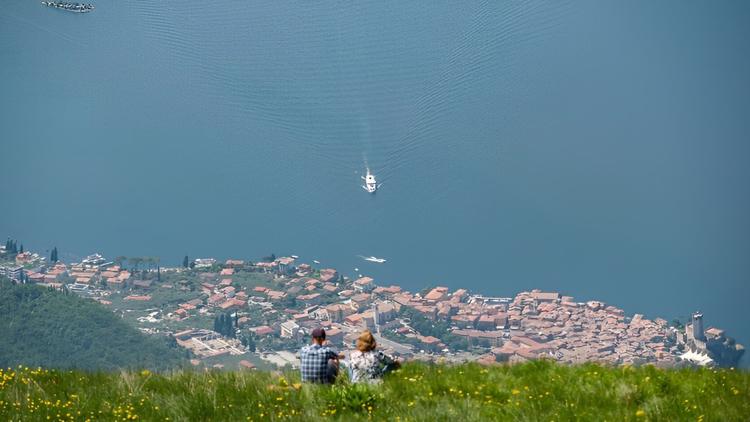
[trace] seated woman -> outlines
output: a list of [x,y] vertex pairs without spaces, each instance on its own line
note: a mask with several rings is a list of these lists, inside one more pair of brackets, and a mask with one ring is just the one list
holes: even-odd
[[351,353],[348,365],[350,380],[353,383],[363,382],[368,383],[378,382],[382,378],[384,374],[399,367],[399,363],[389,356],[380,351],[375,351],[377,344],[372,334],[369,330],[365,330],[359,337],[356,344],[357,350]]

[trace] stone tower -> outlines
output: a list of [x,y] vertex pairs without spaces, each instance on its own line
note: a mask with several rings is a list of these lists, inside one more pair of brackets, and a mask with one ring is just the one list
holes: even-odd
[[705,340],[703,324],[703,319],[702,321],[703,315],[699,312],[695,312],[692,316],[692,322],[691,326],[692,332],[692,337],[697,340]]

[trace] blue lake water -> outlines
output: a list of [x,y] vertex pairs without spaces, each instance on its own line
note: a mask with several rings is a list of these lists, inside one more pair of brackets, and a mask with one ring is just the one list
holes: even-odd
[[[506,296],[530,288],[554,289],[583,299],[601,299],[635,313],[674,318],[702,309],[707,320],[750,344],[750,323],[742,310],[750,297],[750,76],[750,3],[742,1],[708,2],[501,2],[311,2],[99,0],[93,13],[79,15],[43,7],[35,0],[5,0],[0,16],[0,235],[21,239],[27,248],[44,251],[56,245],[64,259],[99,251],[107,255],[159,255],[166,264],[178,264],[184,255],[248,258],[292,253],[355,276],[354,267],[384,283],[397,283],[415,291],[435,283]],[[384,182],[378,194],[368,195],[359,185],[366,165]],[[358,254],[387,258],[383,265],[364,262]]]

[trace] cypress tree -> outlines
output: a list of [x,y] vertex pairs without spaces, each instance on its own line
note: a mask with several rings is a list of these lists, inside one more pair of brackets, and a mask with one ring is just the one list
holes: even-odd
[[226,317],[226,335],[229,337],[234,338],[235,336],[235,330],[233,326],[233,320],[231,316],[232,315],[227,314]]
[[20,246],[19,253],[23,253],[24,252],[24,248],[22,243]]
[[183,266],[184,268],[188,268],[189,266],[189,259],[187,255],[185,255],[183,259]]

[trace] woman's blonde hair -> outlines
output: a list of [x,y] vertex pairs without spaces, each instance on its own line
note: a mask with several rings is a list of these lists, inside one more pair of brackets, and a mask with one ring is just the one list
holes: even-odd
[[376,345],[375,339],[370,330],[364,330],[360,335],[356,342],[356,346],[359,351],[364,353],[375,349]]

